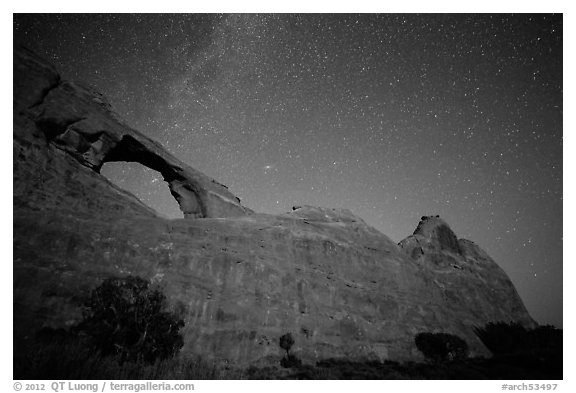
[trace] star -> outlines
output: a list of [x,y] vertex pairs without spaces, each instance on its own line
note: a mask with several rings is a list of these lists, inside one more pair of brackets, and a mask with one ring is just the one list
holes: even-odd
[[[282,206],[300,204],[346,208],[397,242],[413,232],[422,214],[441,214],[460,237],[477,242],[510,275],[531,314],[540,322],[562,325],[562,251],[563,15],[455,14],[400,15],[390,14],[234,14],[226,15],[184,14],[158,15],[111,14],[14,14],[14,44],[22,44],[53,62],[64,78],[85,82],[104,94],[117,112],[132,127],[162,144],[167,150],[192,167],[225,184],[249,209],[272,214],[284,213]],[[183,216],[160,175],[144,171],[136,163],[106,163],[101,170],[106,177],[172,219]]]

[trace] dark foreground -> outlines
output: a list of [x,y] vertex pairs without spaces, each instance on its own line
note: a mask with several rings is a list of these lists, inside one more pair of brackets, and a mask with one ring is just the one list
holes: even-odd
[[233,367],[223,368],[199,359],[185,359],[177,358],[161,360],[151,364],[133,361],[126,361],[113,357],[103,357],[82,346],[69,344],[65,346],[52,344],[50,345],[36,345],[24,351],[14,351],[14,379],[111,379],[134,380],[143,379],[152,380],[245,379],[407,379],[424,380],[428,379],[449,380],[484,379],[553,380],[562,379],[562,352],[557,350],[543,350],[495,356],[489,359],[474,358],[451,362],[422,363],[372,362],[356,362],[338,359],[330,359],[318,362],[314,365],[302,364],[287,369],[279,364],[261,368],[253,367],[238,369]]
[[520,380],[531,379],[535,380],[562,379],[562,354],[546,356],[531,354],[518,354],[516,355],[498,356],[490,359],[476,358],[461,361],[432,364],[428,363],[400,363],[387,361],[383,363],[377,362],[355,362],[343,360],[331,359],[319,362],[314,366],[305,365],[290,369],[268,368],[259,369],[249,368],[246,374],[246,378],[251,379],[337,379],[428,380],[473,380],[516,379]]

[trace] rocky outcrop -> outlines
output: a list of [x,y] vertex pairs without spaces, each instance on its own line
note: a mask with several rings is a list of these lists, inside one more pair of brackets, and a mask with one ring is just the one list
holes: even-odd
[[[292,350],[306,362],[331,357],[358,359],[419,359],[421,355],[414,345],[414,336],[421,332],[447,332],[466,339],[473,354],[489,354],[472,329],[494,321],[514,321],[530,326],[534,324],[505,273],[474,243],[457,238],[448,225],[437,217],[424,218],[414,233],[398,245],[347,210],[302,206],[278,216],[250,212],[224,187],[176,159],[152,141],[123,123],[103,97],[86,87],[61,80],[55,70],[32,53],[19,50],[14,55],[14,317],[15,348],[30,341],[41,327],[68,327],[80,321],[83,299],[107,277],[131,274],[152,280],[166,292],[171,308],[185,320],[183,356],[195,354],[240,365],[278,360],[282,355],[277,338],[290,331],[297,341]],[[98,173],[102,163],[117,160],[137,161],[162,173],[187,218],[175,220],[163,219],[130,194],[115,187]]]
[[487,320],[508,321],[513,314],[514,320],[526,326],[534,327],[535,323],[528,315],[517,292],[503,270],[477,245],[470,240],[458,239],[447,223],[438,216],[423,216],[413,234],[400,242],[399,245],[403,252],[431,277],[434,277],[434,282],[440,289],[445,306],[454,313],[468,319],[465,323],[470,324],[476,319]]
[[167,152],[158,144],[127,125],[113,112],[111,106],[102,95],[90,88],[73,82],[63,81],[52,67],[44,62],[31,52],[24,50],[14,52],[14,109],[18,115],[23,115],[33,121],[45,142],[65,152],[84,166],[98,173],[105,162],[116,161],[134,161],[161,173],[178,203],[185,217],[197,218],[204,217],[227,217],[249,214],[250,210],[242,206],[239,199],[235,196],[223,185],[188,166]]

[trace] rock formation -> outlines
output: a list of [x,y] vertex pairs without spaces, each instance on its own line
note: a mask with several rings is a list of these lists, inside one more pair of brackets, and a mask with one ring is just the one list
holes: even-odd
[[[443,332],[455,334],[466,340],[473,355],[489,353],[472,331],[474,327],[497,321],[515,321],[527,326],[535,326],[509,279],[496,263],[473,242],[457,238],[448,225],[438,217],[423,217],[415,232],[398,245],[348,211],[307,206],[276,216],[251,212],[224,186],[178,160],[153,141],[126,125],[112,110],[105,98],[90,88],[62,80],[54,68],[28,50],[19,49],[14,52],[14,318],[15,347],[26,344],[41,327],[67,327],[79,322],[84,297],[106,277],[133,274],[160,284],[174,311],[185,320],[183,356],[194,354],[239,365],[279,360],[283,351],[278,345],[279,336],[291,332],[296,342],[292,351],[306,362],[326,358],[418,360],[421,356],[413,341],[418,332]],[[98,173],[107,161],[136,161],[162,174],[186,218],[174,220],[163,219],[129,193],[114,186]]]
[[[248,214],[250,211],[240,205],[240,201],[221,184],[188,166],[164,150],[161,146],[125,124],[112,110],[110,105],[104,97],[90,88],[72,82],[62,81],[54,69],[30,52],[23,50],[14,53],[14,105],[15,115],[23,114],[34,123],[45,142],[67,153],[82,165],[98,173],[105,162],[116,161],[134,161],[157,171],[162,174],[185,217],[228,217]],[[27,135],[17,135],[25,139]]]

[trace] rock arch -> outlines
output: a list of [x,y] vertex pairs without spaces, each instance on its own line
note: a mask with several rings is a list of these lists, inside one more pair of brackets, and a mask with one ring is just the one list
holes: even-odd
[[128,162],[137,162],[160,173],[168,184],[170,192],[178,203],[185,218],[197,218],[208,217],[208,210],[206,206],[207,193],[195,184],[186,180],[186,176],[181,174],[181,168],[175,167],[171,165],[161,156],[148,149],[136,139],[129,135],[124,135],[118,143],[112,148],[108,152],[104,157],[102,163],[123,161]]
[[252,214],[251,210],[242,206],[239,199],[222,184],[187,165],[169,153],[160,145],[127,125],[114,111],[104,96],[91,88],[83,85],[62,80],[52,67],[39,67],[43,62],[34,53],[24,50],[14,52],[15,61],[14,78],[19,81],[18,90],[19,99],[13,110],[23,114],[34,122],[47,142],[69,154],[81,164],[98,173],[105,162],[123,161],[136,162],[161,173],[185,218],[231,217]]
[[108,161],[103,164],[100,170],[100,174],[116,187],[133,195],[141,202],[158,214],[162,217],[170,219],[182,219],[184,216],[177,201],[170,192],[169,188],[169,184],[163,181],[163,176],[157,171],[147,167],[137,162],[115,161]]

